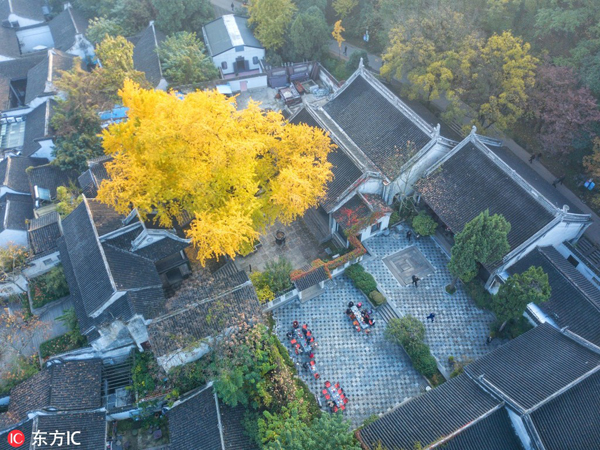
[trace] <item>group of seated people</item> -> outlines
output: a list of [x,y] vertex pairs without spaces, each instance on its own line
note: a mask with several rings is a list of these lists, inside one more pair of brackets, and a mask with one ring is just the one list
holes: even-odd
[[[366,308],[362,309],[363,305],[360,301],[356,306],[359,310],[361,314],[363,321],[371,327],[376,323],[372,317],[373,311]],[[348,307],[346,313],[353,322],[355,326],[360,332],[360,324],[356,315],[351,308],[355,305],[352,301],[348,303]]]
[[[301,331],[309,346],[313,349],[317,347],[317,344],[312,333],[308,328],[307,324],[303,324],[301,330]],[[305,352],[302,346],[296,339],[296,333],[293,331],[289,331],[286,335],[294,347],[296,354]],[[293,326],[294,330],[298,329],[300,325],[299,325],[298,321],[294,321]],[[314,355],[311,351],[310,356],[311,360],[314,356]]]
[[[334,412],[338,412],[338,410],[345,410],[345,406],[349,401],[343,390],[337,382],[334,387],[331,387],[331,383],[327,380],[325,383],[326,390],[324,388],[322,392],[325,397],[326,401],[326,405]],[[336,390],[342,403],[338,406],[327,389],[330,389],[335,393]]]

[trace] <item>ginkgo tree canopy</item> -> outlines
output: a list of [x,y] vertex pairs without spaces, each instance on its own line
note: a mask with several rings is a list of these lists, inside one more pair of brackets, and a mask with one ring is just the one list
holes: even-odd
[[133,82],[126,81],[120,94],[124,106],[128,108],[128,120],[111,126],[103,132],[104,152],[114,158],[107,166],[109,180],[102,182],[98,198],[124,214],[136,207],[142,216],[154,213],[162,226],[172,226],[176,219],[180,223],[187,214],[193,219],[187,232],[197,250],[198,258],[202,264],[209,258],[248,252],[264,228],[277,220],[288,223],[301,215],[324,195],[326,182],[333,177],[327,155],[334,147],[328,135],[318,128],[287,123],[280,113],[262,111],[257,103],[251,102],[245,110],[237,111],[235,101],[213,91],[196,91],[181,99],[172,93],[143,89]]

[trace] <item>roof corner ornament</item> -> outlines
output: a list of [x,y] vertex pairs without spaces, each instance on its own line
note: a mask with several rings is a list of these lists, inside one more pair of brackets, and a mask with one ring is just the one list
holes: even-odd
[[563,205],[562,209],[563,213],[567,214],[568,213],[570,209],[569,205],[565,204],[566,205]]
[[470,135],[473,136],[476,134],[477,128],[474,124],[471,129]]
[[441,126],[439,122],[435,127],[434,130],[434,138],[439,138],[441,133]]
[[358,67],[361,72],[365,69],[364,68],[363,58],[361,57],[359,62],[359,66]]

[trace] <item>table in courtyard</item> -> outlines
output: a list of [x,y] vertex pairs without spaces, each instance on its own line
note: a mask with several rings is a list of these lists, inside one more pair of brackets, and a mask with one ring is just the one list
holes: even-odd
[[364,329],[369,328],[368,324],[364,319],[360,310],[356,305],[354,305],[350,308],[356,319],[352,319],[354,324],[354,321],[357,321],[359,323],[360,327],[359,327],[354,326],[357,328],[357,331],[361,331],[360,328],[361,327]]
[[302,349],[303,352],[310,352],[311,348],[305,336],[300,327],[294,329],[293,333],[296,340]]
[[333,384],[328,387],[326,385],[326,391],[330,398],[336,406],[336,407],[340,409],[345,410],[345,403],[347,403],[347,399],[345,399],[345,396],[341,393],[341,389],[337,388]]
[[311,360],[309,364],[309,369],[315,378],[315,379],[319,379],[320,377],[317,370],[316,364],[314,360]]

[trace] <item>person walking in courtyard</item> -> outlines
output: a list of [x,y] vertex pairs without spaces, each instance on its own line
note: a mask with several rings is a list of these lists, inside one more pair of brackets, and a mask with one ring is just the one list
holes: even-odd
[[231,8],[232,12],[234,12],[235,6],[233,2],[231,4]]
[[412,275],[412,282],[416,289],[418,286],[418,281],[420,281],[420,277],[419,279],[416,275]]
[[538,161],[539,162],[542,156],[542,153],[541,152],[537,154],[535,158],[537,162]]
[[406,237],[409,243],[411,242],[412,234],[411,230],[408,230],[406,234]]
[[529,162],[531,165],[536,157],[535,153],[534,155],[533,153],[529,159]]
[[560,177],[555,179],[553,183],[552,182],[553,187],[555,187],[556,189],[557,184],[562,184],[566,177],[565,175],[564,175]]
[[344,53],[345,57],[347,55],[347,51],[348,49],[347,45],[345,45],[344,49]]
[[435,317],[435,313],[431,312],[433,313],[430,313],[426,318],[428,322],[430,319],[433,324]]

